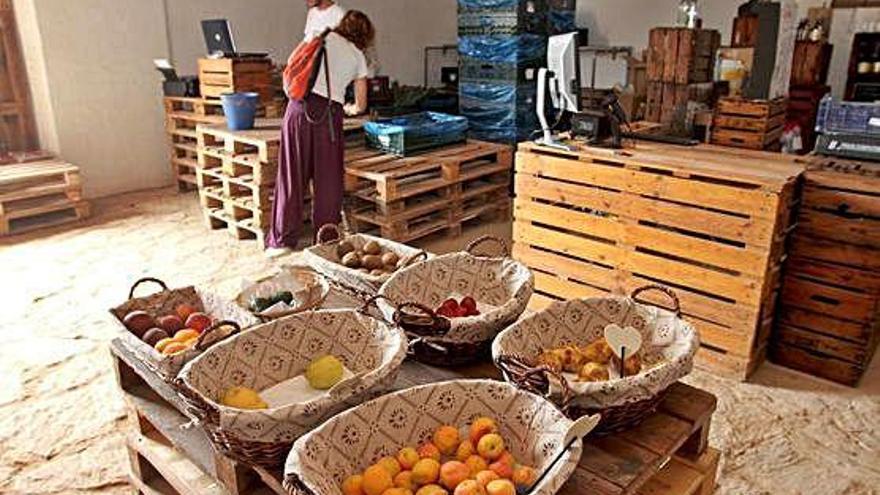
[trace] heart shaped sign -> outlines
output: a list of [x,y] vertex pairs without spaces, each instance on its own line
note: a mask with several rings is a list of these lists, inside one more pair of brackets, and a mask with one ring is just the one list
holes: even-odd
[[625,349],[626,356],[632,356],[636,354],[641,347],[643,341],[641,333],[633,327],[621,327],[615,324],[609,324],[604,329],[604,336],[609,346],[618,358],[622,358]]

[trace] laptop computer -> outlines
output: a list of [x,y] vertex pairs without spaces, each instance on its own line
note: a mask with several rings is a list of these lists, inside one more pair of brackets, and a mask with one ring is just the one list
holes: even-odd
[[210,19],[201,21],[202,28],[207,50],[209,55],[221,54],[223,57],[234,58],[263,58],[269,55],[267,52],[239,52],[237,51],[228,20],[224,19]]

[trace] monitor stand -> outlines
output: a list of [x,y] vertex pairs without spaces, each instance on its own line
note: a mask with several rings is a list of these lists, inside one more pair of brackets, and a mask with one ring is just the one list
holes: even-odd
[[553,135],[552,130],[547,119],[546,112],[547,89],[548,79],[556,82],[556,78],[552,74],[547,68],[540,68],[538,72],[538,87],[536,103],[536,111],[543,133],[542,137],[534,141],[539,145],[571,152],[572,148],[559,142]]

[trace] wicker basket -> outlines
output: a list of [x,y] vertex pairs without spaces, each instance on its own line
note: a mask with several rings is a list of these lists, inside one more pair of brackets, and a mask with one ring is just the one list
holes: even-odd
[[[202,424],[217,449],[232,458],[250,464],[271,468],[280,465],[294,440],[334,414],[377,396],[392,386],[405,355],[406,339],[402,332],[364,314],[359,310],[326,310],[305,312],[260,325],[217,346],[185,366],[176,382],[179,392],[187,402],[188,413]],[[328,354],[338,357],[356,376],[342,382],[315,400],[262,410],[243,410],[224,406],[217,400],[223,392],[234,385],[262,390],[301,374],[312,359]]]
[[[493,358],[508,381],[526,390],[546,394],[572,418],[599,413],[603,419],[595,431],[599,435],[623,430],[635,425],[655,410],[668,387],[691,371],[694,356],[699,347],[699,341],[695,328],[681,319],[678,299],[671,290],[657,285],[638,289],[629,297],[588,298],[554,303],[542,311],[528,316],[501,333],[492,345]],[[570,382],[560,373],[554,373],[546,367],[535,365],[535,358],[545,350],[571,344],[584,345],[602,337],[605,325],[612,324],[634,327],[642,333],[644,342],[641,354],[650,353],[660,364],[645,369],[636,375],[599,382]],[[671,298],[673,311],[638,302],[636,298],[642,293],[649,290],[662,292]]]
[[[378,290],[392,275],[371,275],[342,265],[338,258],[336,249],[340,241],[344,239],[351,242],[358,250],[371,241],[379,243],[383,250],[395,253],[402,261],[403,266],[413,263],[417,260],[429,257],[425,251],[403,244],[364,234],[342,234],[342,229],[332,224],[328,224],[321,227],[316,235],[317,243],[313,246],[303,251],[304,259],[309,265],[335,283],[363,300],[375,295]],[[329,233],[333,234],[331,240],[325,241]]]
[[326,278],[309,268],[305,267],[288,266],[283,268],[279,273],[258,280],[250,287],[240,292],[236,299],[238,305],[249,311],[251,297],[264,291],[290,290],[294,295],[298,305],[287,310],[274,312],[250,312],[263,320],[270,320],[299,313],[319,307],[329,294],[330,286]]
[[392,455],[405,446],[415,446],[428,439],[435,429],[443,424],[465,426],[478,416],[488,416],[496,419],[509,450],[518,460],[534,467],[540,472],[550,466],[548,474],[531,494],[550,495],[556,493],[574,471],[581,457],[582,442],[577,439],[556,464],[550,464],[563,446],[566,432],[572,423],[554,405],[540,396],[520,390],[502,382],[486,380],[455,380],[410,388],[390,394],[342,413],[297,440],[290,452],[285,467],[284,486],[290,495],[341,495],[340,483],[348,476],[361,471],[383,456]]
[[[515,321],[524,311],[533,290],[533,275],[527,267],[508,257],[506,243],[498,238],[486,236],[472,241],[464,251],[435,257],[412,265],[395,273],[380,289],[378,307],[386,318],[401,326],[410,338],[410,353],[419,361],[438,366],[458,366],[489,358],[492,341],[500,331]],[[472,295],[478,299],[478,304],[490,305],[490,309],[477,316],[450,319],[436,314],[432,308],[438,306],[454,292]],[[502,256],[497,257],[474,254],[479,245],[490,241],[498,243],[504,252]]]
[[[239,330],[259,323],[258,319],[233,303],[222,299],[213,294],[191,286],[171,290],[162,280],[146,277],[135,282],[131,288],[126,302],[109,310],[120,327],[122,342],[151,369],[166,381],[172,381],[186,362],[190,361],[210,346],[234,333],[223,330],[227,325]],[[174,355],[163,355],[128,330],[122,322],[124,318],[129,312],[137,310],[144,311],[156,317],[168,314],[174,314],[177,306],[184,303],[193,306],[197,311],[207,313],[216,323],[211,328],[202,333],[197,344],[188,350]],[[144,297],[134,297],[136,289],[144,283],[154,283],[161,287],[163,291]]]

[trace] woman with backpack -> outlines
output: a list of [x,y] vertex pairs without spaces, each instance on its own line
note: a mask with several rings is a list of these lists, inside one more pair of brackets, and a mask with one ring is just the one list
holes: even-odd
[[[313,182],[312,219],[315,229],[327,223],[339,224],[343,200],[344,154],[343,116],[363,113],[367,106],[367,85],[368,67],[364,52],[374,42],[375,30],[369,18],[361,12],[353,10],[346,13],[339,25],[315,40],[303,42],[291,55],[285,74],[285,89],[291,97],[282,124],[282,135],[271,227],[267,239],[268,255],[275,256],[285,254],[295,248],[302,232],[303,218],[303,197],[309,182]],[[345,105],[345,90],[353,81],[355,90],[355,104]]]

